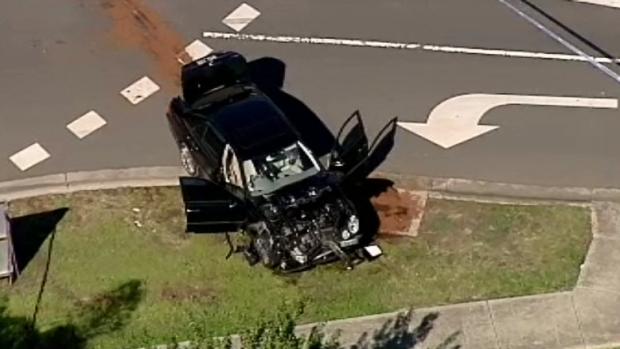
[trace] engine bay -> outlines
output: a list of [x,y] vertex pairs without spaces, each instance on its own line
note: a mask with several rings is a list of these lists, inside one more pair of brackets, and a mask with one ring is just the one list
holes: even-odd
[[260,207],[266,219],[248,227],[248,232],[252,239],[252,250],[256,255],[252,261],[261,260],[264,265],[271,268],[277,267],[283,270],[301,268],[314,264],[326,262],[334,258],[348,259],[347,248],[358,244],[360,240],[359,220],[355,213],[354,207],[337,189],[330,186],[318,187],[308,187],[304,190],[297,191],[271,197]]

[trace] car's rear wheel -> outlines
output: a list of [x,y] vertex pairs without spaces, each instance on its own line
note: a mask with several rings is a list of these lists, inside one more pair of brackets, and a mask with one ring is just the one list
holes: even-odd
[[179,147],[180,151],[180,157],[182,166],[187,173],[191,176],[197,177],[199,173],[199,169],[194,159],[188,146],[184,143],[180,143]]

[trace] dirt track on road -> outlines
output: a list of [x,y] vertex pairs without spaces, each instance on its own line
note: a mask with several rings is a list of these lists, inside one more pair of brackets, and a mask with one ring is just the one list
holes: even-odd
[[184,53],[185,41],[158,12],[139,0],[100,0],[100,4],[112,20],[113,26],[109,38],[114,45],[137,48],[147,53],[153,58],[157,71],[166,79],[166,83],[171,87],[175,88],[180,85],[180,59],[187,63],[189,57]]

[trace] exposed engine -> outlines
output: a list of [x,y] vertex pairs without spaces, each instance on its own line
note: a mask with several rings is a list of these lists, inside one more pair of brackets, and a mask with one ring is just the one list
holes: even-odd
[[286,271],[321,263],[336,258],[347,260],[348,256],[344,251],[348,246],[358,244],[359,222],[352,207],[349,202],[337,193],[333,192],[333,188],[327,186],[320,189],[311,188],[300,193],[289,193],[272,197],[266,203],[261,206],[265,219],[248,227],[248,232],[252,238],[252,250],[256,254],[255,259],[261,260],[264,265],[270,268],[276,268]]

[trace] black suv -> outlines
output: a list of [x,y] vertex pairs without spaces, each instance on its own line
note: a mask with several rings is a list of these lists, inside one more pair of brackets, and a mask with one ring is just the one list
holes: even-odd
[[[179,179],[185,206],[188,233],[226,233],[241,230],[248,239],[248,243],[234,249],[244,254],[250,264],[261,262],[267,267],[285,272],[298,270],[334,260],[344,260],[350,268],[354,259],[374,257],[382,252],[378,247],[364,242],[355,206],[345,193],[345,189],[369,175],[368,161],[372,153],[359,112],[355,112],[348,118],[335,139],[338,140],[347,126],[352,125],[341,143],[336,141],[330,152],[319,158],[301,141],[300,130],[295,129],[277,105],[251,81],[246,59],[238,52],[220,51],[182,66],[182,96],[175,97],[170,103],[167,118],[172,133],[180,151],[181,162],[188,175]],[[395,132],[396,117],[381,132],[392,126],[391,133]]]

